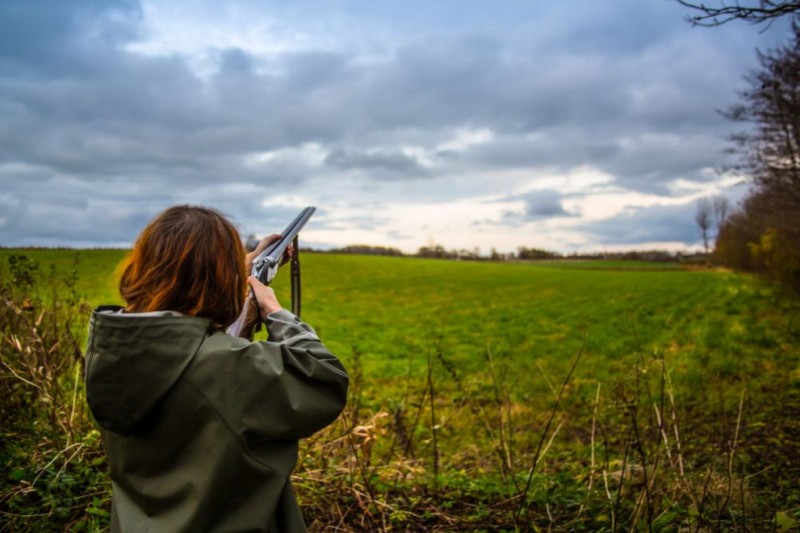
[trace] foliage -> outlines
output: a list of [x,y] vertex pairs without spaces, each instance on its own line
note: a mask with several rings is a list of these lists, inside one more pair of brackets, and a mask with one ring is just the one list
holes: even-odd
[[330,253],[339,253],[350,254],[369,255],[400,256],[404,255],[399,249],[390,247],[365,245],[350,245],[339,249],[330,250]]
[[517,257],[520,259],[529,259],[533,260],[542,259],[552,259],[561,257],[561,255],[557,253],[546,250],[534,248],[519,247],[518,250]]
[[761,68],[749,77],[750,89],[742,93],[742,103],[729,110],[728,115],[731,119],[752,124],[754,129],[736,136],[736,150],[742,157],[741,169],[753,177],[755,188],[738,213],[734,213],[721,228],[717,240],[718,255],[726,264],[738,268],[753,268],[763,271],[784,286],[796,291],[800,291],[800,25],[794,25],[792,43],[776,50],[759,55]]
[[38,262],[24,255],[11,254],[0,270],[0,431],[0,470],[5,473],[0,481],[0,531],[53,530],[89,531],[102,529],[107,524],[110,489],[103,467],[104,461],[99,436],[86,412],[81,378],[82,360],[78,336],[82,330],[82,321],[88,310],[77,295],[78,264],[76,260],[67,275],[42,271]]
[[[303,443],[293,481],[312,530],[533,530],[574,531],[767,529],[789,527],[800,519],[800,491],[796,485],[800,453],[800,322],[800,304],[745,276],[709,271],[685,271],[671,265],[588,262],[498,264],[324,254],[304,255],[305,317],[343,360],[353,378],[348,409],[333,426]],[[16,416],[3,449],[4,478],[0,483],[0,530],[92,529],[108,526],[109,491],[100,445],[83,406],[82,387],[75,388],[81,367],[65,364],[60,374],[18,374],[33,383],[61,384],[55,419],[49,416],[50,403],[36,399],[39,390],[4,372],[2,384],[17,387],[0,399]],[[92,304],[117,302],[110,273],[121,254],[82,251],[78,278],[71,285],[92,290]],[[73,253],[26,252],[25,269],[38,274],[48,262],[56,262],[55,277],[71,276]],[[15,295],[20,310],[26,299],[38,310],[51,290],[37,281]],[[24,346],[39,346],[20,324],[3,328],[2,340],[12,332]],[[288,277],[279,275],[275,288],[281,298],[287,297]],[[4,364],[19,351],[0,339]],[[86,308],[72,307],[73,326],[85,319]],[[54,367],[76,358],[72,351],[54,360]],[[79,336],[62,327],[65,347]],[[13,252],[0,251],[4,264]],[[56,294],[70,295],[63,284]]]

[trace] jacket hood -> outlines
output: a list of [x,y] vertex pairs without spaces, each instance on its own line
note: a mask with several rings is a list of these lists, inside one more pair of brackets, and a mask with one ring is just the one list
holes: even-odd
[[180,377],[191,361],[210,330],[210,320],[167,311],[152,313],[121,313],[122,308],[117,306],[102,306],[94,310],[90,319],[86,364],[86,385],[87,401],[94,417],[103,428],[122,435],[130,435],[136,430]]

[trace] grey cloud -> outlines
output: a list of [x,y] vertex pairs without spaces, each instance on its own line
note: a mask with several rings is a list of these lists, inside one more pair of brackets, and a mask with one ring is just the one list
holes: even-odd
[[0,5],[0,72],[7,71],[46,78],[51,76],[68,74],[72,76],[91,70],[91,64],[82,61],[87,50],[108,48],[135,38],[137,25],[130,23],[141,19],[140,5],[134,0],[78,0],[67,2],[56,0],[43,0],[35,2],[24,0],[4,0]]
[[612,157],[620,150],[610,139],[575,139],[572,131],[555,130],[545,130],[535,137],[520,135],[501,135],[491,140],[471,147],[461,153],[455,152],[440,154],[443,158],[462,160],[464,165],[492,168],[506,168],[510,167],[538,169],[556,168],[561,171]]
[[29,197],[10,203],[0,201],[0,244],[7,246],[29,245],[40,246],[85,246],[89,244],[101,246],[117,246],[129,244],[146,223],[157,211],[147,206],[138,206],[127,201],[121,202],[97,201],[82,206],[74,203],[53,203],[33,197]]
[[317,90],[327,91],[339,84],[346,84],[352,75],[359,75],[358,69],[349,67],[347,56],[340,54],[318,51],[307,51],[303,52],[291,52],[281,56],[280,63],[283,68],[286,85],[299,91],[306,96],[311,95]]
[[557,191],[549,190],[541,190],[528,193],[523,197],[525,204],[525,217],[530,220],[556,217],[563,216],[574,216],[574,214],[569,212],[564,208],[563,203],[564,196]]
[[[261,205],[263,200],[271,197],[273,190],[268,186],[231,186],[226,184],[210,185],[203,189],[156,189],[125,180],[108,180],[100,186],[90,183],[69,183],[70,178],[55,178],[45,183],[11,182],[0,180],[3,186],[0,196],[0,245],[7,246],[29,245],[44,246],[85,246],[89,244],[104,246],[128,246],[153,216],[170,205],[181,204],[196,204],[212,206],[230,217],[243,233],[256,233],[260,235],[279,232],[298,214],[299,208],[292,206]],[[325,209],[321,208],[308,227],[314,227],[325,214]]]
[[[491,203],[500,202],[505,203],[519,201],[523,202],[523,212],[506,211],[503,217],[505,223],[518,226],[527,221],[539,221],[551,218],[562,217],[576,217],[578,213],[567,210],[562,203],[568,196],[556,190],[548,189],[540,189],[517,195],[509,195],[490,202]],[[490,219],[482,222],[477,222],[476,225],[491,223]]]
[[354,169],[361,170],[368,174],[372,173],[390,179],[409,177],[421,177],[426,175],[427,171],[416,159],[398,151],[350,151],[339,147],[330,151],[324,160],[326,164],[342,170],[350,170]]
[[254,61],[251,55],[238,48],[229,48],[221,51],[219,61],[218,75],[227,76],[241,74],[250,74],[254,65]]
[[[46,163],[59,171],[80,174],[143,175],[156,168],[202,180],[211,159],[311,142],[335,144],[346,136],[357,142],[375,130],[434,129],[485,126],[507,135],[512,149],[486,154],[489,163],[533,165],[548,162],[564,167],[607,155],[607,168],[624,175],[626,171],[635,175],[626,185],[647,187],[641,176],[653,177],[651,172],[629,169],[625,152],[615,144],[619,136],[640,136],[645,124],[659,127],[653,117],[640,111],[657,107],[656,102],[630,103],[628,86],[639,87],[633,67],[608,60],[597,62],[585,57],[510,59],[496,38],[466,36],[438,43],[423,42],[401,48],[393,59],[368,66],[350,64],[345,56],[327,53],[287,54],[279,58],[280,70],[258,74],[252,68],[254,59],[240,50],[222,51],[221,68],[208,85],[196,78],[178,58],[138,57],[118,50],[96,56],[86,53],[84,59],[98,66],[95,76],[81,80],[63,79],[43,87],[13,79],[0,84],[0,100],[16,112],[16,127],[9,124],[0,135],[0,145],[15,156]],[[420,168],[412,160],[381,146],[330,158],[344,165],[401,170],[417,178]],[[548,141],[534,144],[518,136],[524,131],[539,132]],[[629,85],[618,82],[628,76]]]
[[8,180],[0,176],[2,187],[0,195],[0,244],[6,246],[25,245],[48,246],[85,246],[89,245],[110,246],[128,245],[151,217],[170,204],[178,203],[168,190],[158,193],[150,188],[141,188],[126,180],[108,180],[101,185],[65,177],[52,177],[44,181]]
[[725,161],[724,151],[727,143],[723,138],[707,135],[699,135],[673,136],[669,135],[652,137],[643,135],[630,144],[626,143],[619,148],[616,157],[601,158],[598,162],[598,167],[616,178],[617,183],[631,190],[668,194],[666,186],[669,182],[679,178],[690,181],[706,182],[715,177],[714,173],[706,172],[710,169],[717,168]]
[[647,207],[631,208],[621,214],[602,220],[581,225],[577,228],[596,240],[596,244],[630,244],[664,242],[679,242],[689,245],[697,245],[700,237],[694,218],[696,206],[693,201],[685,204],[675,205],[655,205]]
[[635,134],[630,137],[615,138],[611,136],[586,136],[573,129],[555,128],[530,136],[502,135],[483,143],[470,147],[462,152],[438,153],[439,157],[451,164],[466,168],[484,168],[488,169],[521,168],[544,170],[563,173],[582,166],[589,166],[605,172],[614,178],[617,184],[631,190],[663,194],[668,194],[667,184],[678,178],[694,181],[707,181],[711,176],[705,170],[719,165],[722,160],[726,141],[712,134]]
[[[79,0],[75,2],[6,0],[0,4],[0,179],[2,188],[0,241],[77,242],[90,236],[98,242],[122,242],[135,234],[135,225],[171,203],[189,200],[218,206],[239,214],[241,222],[259,229],[279,222],[280,216],[258,204],[237,205],[242,189],[266,198],[323,175],[345,180],[354,173],[373,182],[465,175],[484,169],[569,169],[588,164],[610,173],[623,188],[660,193],[675,178],[703,180],[702,169],[718,163],[728,125],[712,112],[740,81],[739,58],[720,61],[722,52],[705,50],[679,21],[656,29],[657,15],[666,11],[654,3],[623,1],[620,5],[646,23],[615,32],[617,12],[595,6],[562,19],[563,28],[550,27],[531,37],[531,49],[497,31],[455,31],[410,38],[379,59],[360,61],[352,53],[309,50],[260,57],[240,49],[217,50],[220,69],[207,79],[200,79],[179,56],[156,57],[136,54],[123,47],[137,37],[143,12],[133,0]],[[496,138],[463,150],[435,151],[457,129],[489,129]],[[562,200],[557,195],[528,202],[527,217],[565,216]],[[414,146],[430,153],[435,164],[427,167],[397,147]],[[33,183],[56,182],[62,198],[37,194]],[[300,149],[313,144],[328,154],[323,163],[307,159]],[[278,154],[270,159],[253,164],[253,154]],[[113,233],[97,229],[118,223]],[[227,184],[245,187],[227,192]]]
[[[543,15],[528,22],[528,31],[523,42],[532,48],[545,50],[551,53],[564,52],[582,54],[627,54],[636,53],[668,38],[674,33],[685,31],[686,27],[681,6],[668,2],[650,2],[639,0],[613,0],[609,2],[553,2],[537,8],[543,11]],[[569,24],[553,24],[554,20],[569,20]]]

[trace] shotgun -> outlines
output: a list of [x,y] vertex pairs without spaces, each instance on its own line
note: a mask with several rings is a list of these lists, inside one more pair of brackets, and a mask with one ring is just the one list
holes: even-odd
[[[270,284],[277,274],[279,268],[283,264],[288,246],[292,243],[294,252],[290,262],[291,293],[292,313],[299,317],[301,310],[301,296],[299,246],[298,234],[308,221],[316,210],[312,205],[303,209],[299,215],[291,222],[281,234],[281,238],[272,243],[252,261],[252,269],[250,274],[266,285]],[[248,322],[247,317],[254,295],[251,289],[248,296],[241,314],[232,325],[226,331],[233,336],[243,336],[252,337],[244,331]]]

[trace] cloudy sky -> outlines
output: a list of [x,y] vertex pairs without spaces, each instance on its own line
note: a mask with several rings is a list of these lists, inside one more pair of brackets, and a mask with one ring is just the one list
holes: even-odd
[[688,12],[672,0],[433,1],[101,0],[1,0],[0,5],[0,246],[129,246],[146,222],[166,206],[183,203],[213,206],[230,215],[246,235],[279,232],[303,205],[317,205],[318,211],[303,233],[304,244],[325,247],[358,244],[394,246],[409,252],[433,243],[452,248],[511,251],[522,245],[566,252],[643,248],[696,248],[700,241],[693,219],[697,198],[724,193],[735,202],[744,191],[741,177],[718,171],[726,164],[726,138],[735,128],[716,112],[735,102],[746,72],[756,66],[755,49],[772,47],[789,35],[780,23],[764,29],[739,23],[711,29],[691,27],[684,19]]

